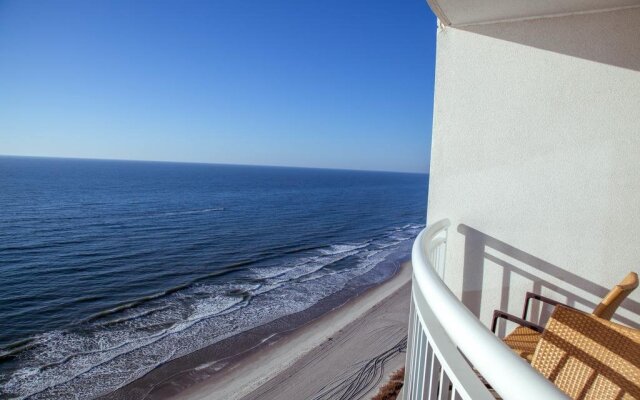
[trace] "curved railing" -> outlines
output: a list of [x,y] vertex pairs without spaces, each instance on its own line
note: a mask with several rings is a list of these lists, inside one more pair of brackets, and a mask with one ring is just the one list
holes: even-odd
[[448,220],[443,220],[432,225],[419,234],[413,246],[412,261],[414,271],[408,346],[403,395],[404,400],[431,399],[460,399],[487,400],[496,398],[495,394],[506,400],[544,400],[567,399],[566,395],[519,357],[485,327],[460,301],[449,289],[441,279],[444,274]]

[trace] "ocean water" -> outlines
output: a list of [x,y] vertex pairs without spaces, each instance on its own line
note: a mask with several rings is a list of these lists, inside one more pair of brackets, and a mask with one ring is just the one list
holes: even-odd
[[408,258],[411,242],[425,222],[427,175],[265,167],[8,157],[0,157],[0,372],[0,398],[91,398],[113,391],[167,361],[288,314],[302,311],[365,276],[385,278],[385,269],[378,266]]

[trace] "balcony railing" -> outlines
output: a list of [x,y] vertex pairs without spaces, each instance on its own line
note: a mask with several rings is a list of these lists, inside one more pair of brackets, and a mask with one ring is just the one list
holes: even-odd
[[412,259],[414,273],[405,378],[403,400],[434,399],[494,400],[498,396],[506,400],[541,400],[567,399],[566,395],[519,357],[487,329],[459,300],[442,281],[446,264],[445,260],[448,220],[443,220],[432,225],[419,234],[413,246]]

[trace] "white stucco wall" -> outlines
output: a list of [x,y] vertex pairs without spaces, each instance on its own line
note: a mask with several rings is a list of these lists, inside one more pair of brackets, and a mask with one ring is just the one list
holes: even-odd
[[[446,282],[487,325],[494,308],[501,308],[520,315],[525,292],[534,290],[587,310],[631,269],[640,273],[640,8],[617,11],[457,28],[445,27],[437,36],[436,82],[428,214],[429,223],[448,217],[452,223],[449,234]],[[640,326],[640,289],[622,307],[619,321]]]

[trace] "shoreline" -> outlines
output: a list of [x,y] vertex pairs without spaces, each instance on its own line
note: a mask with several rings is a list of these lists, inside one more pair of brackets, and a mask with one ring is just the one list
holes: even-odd
[[[389,297],[407,285],[411,277],[411,266],[408,260],[396,266],[396,271],[382,283],[364,286],[355,285],[332,295],[306,310],[282,317],[265,325],[256,327],[159,366],[144,376],[100,398],[109,400],[126,399],[169,399],[173,398],[190,399],[239,399],[247,396],[309,354],[331,342],[333,336],[339,335],[342,329],[365,315]],[[408,297],[407,297],[406,319],[408,319]]]

